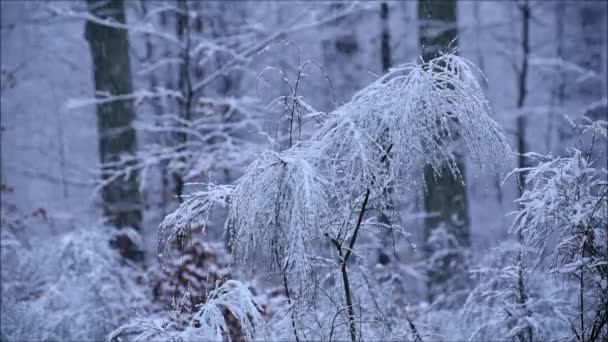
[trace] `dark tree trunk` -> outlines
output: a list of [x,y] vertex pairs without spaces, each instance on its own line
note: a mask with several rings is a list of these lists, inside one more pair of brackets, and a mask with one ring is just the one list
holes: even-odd
[[[565,74],[563,66],[560,66],[555,74],[554,85],[551,90],[551,105],[553,108],[549,114],[547,121],[547,131],[545,141],[545,145],[547,153],[553,153],[553,142],[554,128],[557,127],[556,123],[559,111],[563,108],[566,97],[566,93]],[[554,6],[555,16],[556,45],[556,57],[560,60],[567,60],[564,51],[564,21],[566,13],[565,10],[565,3],[559,2]]]
[[382,24],[381,41],[381,57],[383,72],[386,73],[392,64],[392,60],[390,42],[389,17],[389,8],[387,2],[382,2],[380,9],[380,15]]
[[[392,65],[392,53],[390,43],[389,14],[389,7],[387,2],[380,3],[381,37],[380,55],[383,73],[386,73]],[[388,187],[383,190],[383,198],[385,201],[379,209],[378,222],[385,226],[385,227],[390,226],[391,220],[395,211],[395,204],[392,198],[392,188]],[[382,243],[378,250],[378,263],[385,265],[390,262],[388,243],[384,243]],[[385,238],[386,242],[392,237],[392,231],[388,229]],[[386,163],[387,168],[389,167],[389,163],[387,160]]]
[[[526,118],[522,110],[524,107],[527,95],[527,87],[526,89],[528,70],[528,63],[530,51],[529,40],[529,33],[530,11],[528,2],[525,0],[521,6],[522,24],[521,50],[522,48],[521,64],[519,68],[517,83],[518,90],[518,94],[516,106],[519,111],[516,121],[517,134],[518,162],[518,167],[522,168],[526,167],[526,161],[523,154],[527,152],[526,137]],[[520,194],[523,190],[525,179],[525,173],[520,172],[518,182],[519,180]]]
[[[180,101],[179,112],[179,116],[188,121],[192,119],[191,113],[194,96],[192,86],[192,82],[190,74],[191,64],[190,56],[191,44],[189,14],[189,3],[185,0],[179,0],[177,3],[180,13],[177,13],[176,30],[177,36],[181,42],[185,45],[180,54],[181,63],[179,67],[178,87],[183,97],[183,101]],[[182,198],[184,187],[184,181],[182,172],[178,171],[174,171],[173,175],[174,187],[174,192],[180,204],[183,200]],[[188,138],[185,133],[177,133],[177,144],[185,144]]]
[[[523,168],[527,166],[524,155],[527,151],[526,136],[526,119],[523,110],[527,96],[527,83],[529,63],[530,47],[529,41],[530,21],[530,9],[528,0],[524,0],[520,7],[522,21],[521,32],[521,65],[519,66],[517,82],[518,93],[516,107],[518,110],[518,115],[516,120],[518,157],[518,167]],[[530,315],[527,305],[528,295],[524,278],[525,268],[524,252],[520,250],[517,257],[517,277],[516,292],[517,296],[516,300],[522,307],[527,317]],[[533,332],[528,326],[517,334],[519,341],[524,342],[534,340]],[[522,172],[518,173],[519,192],[520,196],[523,193],[526,175]],[[520,229],[517,235],[518,242],[524,244],[524,237]]]
[[[89,43],[93,65],[95,89],[98,94],[114,96],[133,93],[129,56],[129,44],[127,31],[123,29],[118,29],[88,21],[86,25],[85,35]],[[102,164],[119,161],[123,154],[131,155],[136,152],[136,133],[131,124],[135,116],[135,111],[131,100],[122,100],[109,102],[97,105],[97,121],[98,125],[100,158]],[[132,172],[127,179],[120,178],[107,185],[102,191],[104,214],[112,225],[120,228],[129,227],[140,230],[142,221],[141,196],[139,190],[139,172]],[[87,0],[90,13],[97,17],[114,21],[121,24],[125,23],[125,14],[123,0],[104,1]],[[116,242],[123,256],[140,262],[143,258],[143,252],[137,249],[133,242],[125,236],[118,238]]]
[[[430,264],[427,275],[428,279],[428,300],[433,301],[441,294],[449,295],[453,291],[463,289],[466,283],[467,275],[464,250],[470,245],[470,229],[466,188],[464,184],[465,169],[463,159],[459,151],[454,151],[457,167],[461,177],[454,176],[447,165],[443,165],[441,175],[436,175],[430,165],[425,166],[424,176],[427,187],[424,200],[426,214],[424,237],[425,241],[424,248],[425,253],[428,258],[433,258],[434,262]],[[419,38],[423,59],[427,61],[438,56],[440,52],[447,52],[456,46],[457,28],[457,5],[455,0],[442,1],[418,0],[418,16],[420,24],[420,34]],[[448,240],[445,245],[438,245],[429,241],[438,228],[443,228],[445,232],[455,238],[455,242]]]

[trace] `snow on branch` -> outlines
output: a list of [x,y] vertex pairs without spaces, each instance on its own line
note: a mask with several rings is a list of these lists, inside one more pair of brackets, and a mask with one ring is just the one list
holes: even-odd
[[86,106],[93,105],[98,105],[118,101],[128,101],[133,100],[137,104],[147,99],[169,97],[174,98],[183,96],[179,92],[161,88],[158,88],[153,92],[145,90],[139,90],[139,91],[127,94],[116,95],[102,94],[98,94],[98,97],[93,99],[89,98],[75,99],[69,99],[65,105],[67,109],[75,109]]
[[246,341],[250,341],[261,338],[268,339],[269,333],[265,322],[254,300],[253,296],[247,287],[240,282],[233,280],[228,280],[220,287],[210,293],[210,298],[194,315],[193,319],[190,324],[183,332],[183,336],[184,340],[191,340],[220,341],[226,338],[230,341],[230,337],[228,333],[228,326],[224,318],[223,309],[228,310],[237,320]]
[[301,156],[301,150],[292,149],[283,154],[267,153],[260,156],[247,170],[238,183],[231,201],[229,216],[226,225],[232,233],[231,242],[240,247],[235,249],[241,256],[246,256],[248,252],[260,249],[270,252],[270,259],[278,255],[282,261],[289,264],[291,274],[302,279],[310,265],[307,260],[313,242],[320,237],[330,215],[331,206],[329,202],[332,195],[332,185],[316,170],[311,162]]
[[164,260],[169,257],[169,252],[174,242],[182,246],[189,240],[192,230],[197,229],[205,231],[211,210],[215,204],[226,206],[235,187],[228,185],[223,185],[207,184],[207,190],[198,192],[185,196],[186,200],[182,203],[176,211],[166,216],[160,225],[158,246],[159,254],[159,259]]
[[526,179],[527,189],[517,201],[522,208],[514,213],[515,219],[512,230],[524,232],[528,244],[542,248],[544,253],[547,237],[553,234],[557,234],[563,237],[569,235],[569,230],[604,219],[607,203],[605,198],[602,202],[602,196],[608,187],[606,183],[606,172],[592,168],[589,164],[589,160],[582,151],[573,148],[569,157],[544,158],[540,156],[528,155],[539,162],[536,166],[516,171],[521,172],[528,172]]
[[174,322],[156,319],[137,318],[115,330],[107,337],[106,341],[119,341],[126,336],[131,340],[136,341],[162,340],[169,341],[231,341],[229,330],[224,311],[228,311],[237,321],[241,329],[245,341],[249,341],[262,339],[267,340],[269,335],[269,331],[252,294],[246,286],[240,282],[233,280],[228,280],[220,287],[210,292],[208,301],[200,306],[193,316],[188,325],[184,327],[180,327]]

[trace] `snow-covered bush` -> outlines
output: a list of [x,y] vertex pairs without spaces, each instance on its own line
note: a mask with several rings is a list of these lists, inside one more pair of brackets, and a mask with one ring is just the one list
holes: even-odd
[[608,335],[608,180],[605,167],[606,122],[586,120],[585,124],[573,126],[579,137],[579,148],[570,148],[568,156],[556,157],[528,153],[527,157],[537,162],[534,166],[515,170],[514,173],[526,173],[523,194],[516,201],[521,208],[515,212],[512,233],[517,242],[507,241],[492,253],[493,259],[474,272],[479,276],[479,283],[469,297],[463,309],[464,324],[471,328],[468,335],[472,339],[505,339],[523,341],[567,339],[586,341],[605,340]]
[[183,327],[178,326],[179,322],[163,319],[158,320],[147,318],[141,318],[135,319],[116,330],[107,337],[109,341],[119,340],[121,335],[127,336],[136,341],[162,340],[169,341],[222,341],[226,339],[230,341],[229,327],[226,321],[224,311],[227,310],[238,322],[245,340],[254,340],[267,339],[269,334],[265,321],[249,289],[243,283],[233,280],[228,280],[221,286],[210,292],[207,301],[199,306],[189,323]]
[[[203,241],[199,238],[195,238],[183,248],[175,248],[165,251],[168,255],[162,257],[165,261],[162,266],[158,263],[148,269],[149,277],[149,285],[153,294],[151,313],[161,315],[171,311],[171,317],[179,325],[185,326],[191,321],[198,310],[197,308],[208,300],[211,291],[233,277],[229,257],[223,243],[219,242],[212,243]],[[224,315],[229,331],[229,338],[239,340],[243,336],[238,321],[228,310],[223,310]],[[257,295],[255,300],[266,310],[265,302]],[[260,292],[252,288],[251,292],[256,295]]]
[[[20,244],[6,233],[3,226],[2,271],[2,334],[9,340],[99,340],[104,338],[106,334],[124,321],[132,309],[140,309],[146,304],[147,294],[143,293],[138,284],[143,281],[141,272],[135,266],[125,265],[118,252],[110,246],[110,241],[117,232],[107,228],[97,227],[75,231],[47,240],[30,240],[27,245]],[[8,274],[6,270],[19,270],[18,274]]]
[[[575,127],[580,135],[578,148],[571,148],[567,157],[546,157],[529,154],[538,164],[518,172],[526,172],[526,189],[517,201],[522,208],[515,213],[514,231],[522,234],[526,245],[540,249],[540,253],[552,262],[550,272],[557,276],[561,276],[570,281],[578,293],[576,308],[577,314],[571,318],[573,337],[579,340],[600,340],[608,338],[608,174],[605,168],[606,144],[608,135],[605,121],[596,121]],[[595,148],[595,143],[600,146],[599,151]],[[555,246],[551,245],[551,241],[556,241]]]
[[192,195],[176,212],[168,216],[161,226],[161,240],[165,245],[186,237],[193,227],[205,228],[209,209],[217,202],[230,207],[226,225],[235,258],[241,265],[257,257],[276,267],[284,285],[291,308],[292,335],[281,338],[307,339],[328,336],[332,339],[377,339],[386,322],[364,316],[373,311],[356,298],[363,288],[363,278],[354,266],[354,260],[360,257],[355,244],[358,236],[373,231],[374,225],[365,220],[366,214],[383,201],[389,187],[401,191],[415,189],[425,163],[433,165],[438,174],[447,162],[449,172],[457,173],[452,144],[461,144],[479,167],[495,160],[495,167],[501,168],[500,161],[510,161],[509,148],[500,129],[490,117],[490,110],[476,79],[475,70],[467,60],[453,55],[444,55],[423,64],[406,64],[390,70],[387,74],[356,94],[350,102],[338,108],[309,140],[298,142],[282,152],[269,152],[259,155],[233,187],[212,185],[206,190]]

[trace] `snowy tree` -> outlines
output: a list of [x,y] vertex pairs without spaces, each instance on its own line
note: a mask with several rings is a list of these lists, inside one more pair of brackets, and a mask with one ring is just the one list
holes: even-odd
[[[282,270],[293,293],[292,318],[295,333],[310,339],[309,306],[316,305],[318,293],[327,280],[336,284],[326,294],[334,306],[333,311],[345,321],[341,326],[322,327],[342,338],[357,340],[377,329],[383,322],[373,323],[363,331],[357,327],[367,320],[362,316],[370,309],[356,303],[356,294],[360,288],[360,277],[354,270],[360,256],[355,245],[359,235],[374,231],[374,225],[365,220],[375,203],[382,203],[386,186],[393,186],[398,191],[414,189],[420,171],[419,162],[432,164],[436,173],[447,172],[458,175],[455,157],[447,146],[455,137],[451,134],[454,122],[458,122],[459,135],[469,154],[480,166],[498,151],[509,161],[509,149],[499,128],[489,116],[488,105],[476,80],[475,68],[467,61],[454,55],[442,55],[421,65],[408,64],[397,67],[355,95],[351,101],[336,110],[313,137],[281,152],[269,152],[258,155],[234,187],[212,186],[206,191],[196,193],[175,212],[167,217],[161,226],[161,242],[175,241],[194,228],[205,228],[208,211],[217,201],[230,207],[226,226],[230,232],[235,259],[245,264],[250,256],[260,257]],[[321,276],[318,270],[327,270],[329,276]],[[498,162],[495,167],[505,167]]]
[[[2,229],[2,315],[1,328],[8,341],[33,340],[100,340],[128,317],[133,310],[142,310],[147,304],[149,294],[138,285],[145,279],[139,266],[131,264],[124,265],[124,258],[108,243],[118,234],[123,234],[126,228],[119,230],[102,227],[91,227],[49,239],[29,237],[25,241],[18,236]],[[43,230],[48,223],[29,224]],[[20,269],[20,276],[13,276],[8,270]]]

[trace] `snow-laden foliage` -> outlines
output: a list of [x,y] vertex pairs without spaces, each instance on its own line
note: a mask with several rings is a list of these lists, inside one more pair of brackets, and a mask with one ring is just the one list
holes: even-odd
[[[160,224],[158,244],[158,256],[161,261],[166,261],[169,257],[174,244],[177,243],[179,247],[185,247],[190,238],[191,232],[195,229],[204,232],[208,224],[211,211],[215,205],[225,206],[234,188],[234,186],[209,184],[207,190],[197,192],[184,196],[184,201],[176,211],[167,215]],[[173,228],[179,227],[179,229]]]
[[202,305],[200,309],[194,317],[194,321],[200,321],[201,327],[189,327],[184,332],[186,339],[191,338],[200,337],[204,340],[218,340],[222,339],[222,334],[228,334],[228,328],[224,319],[221,309],[226,309],[237,319],[244,334],[245,340],[252,340],[256,337],[264,337],[266,333],[266,324],[259,311],[248,288],[239,281],[229,280],[216,290],[212,291],[210,295],[211,299]]
[[[334,119],[327,122],[316,137],[321,143],[325,158],[334,163],[344,162],[348,167],[334,167],[332,172],[345,171],[350,183],[367,186],[372,178],[383,171],[378,162],[390,148],[391,171],[388,177],[397,180],[401,170],[411,171],[416,165],[415,160],[421,159],[435,166],[438,173],[440,166],[447,162],[451,167],[452,172],[456,172],[452,144],[460,137],[473,161],[479,165],[498,160],[490,157],[497,155],[506,156],[500,160],[509,161],[509,149],[497,124],[491,119],[488,104],[477,82],[473,66],[465,59],[452,55],[445,55],[420,65],[408,64],[392,69],[385,75],[355,95],[351,101],[337,110]],[[401,185],[411,186],[402,180]]]
[[130,340],[137,341],[162,340],[173,341],[217,341],[230,340],[229,328],[225,318],[225,309],[237,320],[246,341],[254,340],[267,339],[269,335],[265,320],[262,316],[253,296],[247,287],[239,281],[228,280],[220,287],[210,292],[208,300],[200,306],[187,326],[180,328],[177,322],[164,320],[140,318],[135,319],[117,329],[108,336],[107,341],[119,340],[121,336],[129,336]]
[[512,232],[518,243],[506,242],[492,253],[493,258],[473,272],[479,277],[478,285],[469,296],[463,309],[464,325],[470,327],[469,338],[473,340],[482,339],[502,339],[526,341],[565,339],[572,340],[603,340],[608,336],[608,272],[608,181],[605,166],[606,122],[590,122],[573,127],[579,138],[579,149],[571,148],[569,156],[555,157],[529,153],[525,155],[537,163],[533,166],[517,170],[513,173],[526,173],[523,193],[516,201],[521,208],[514,213]]
[[[16,243],[9,247],[3,243],[8,235],[3,234],[2,263],[3,268],[2,287],[2,335],[11,340],[100,340],[129,316],[130,310],[144,307],[146,296],[137,285],[141,274],[138,269],[123,264],[118,252],[110,246],[110,240],[116,232],[100,227],[92,227],[63,235],[46,241],[32,240],[26,245]],[[13,268],[24,274],[16,276],[4,273],[10,262],[16,262],[18,267]],[[18,260],[14,260],[13,256],[18,256]]]
[[[423,64],[406,64],[390,70],[387,74],[356,94],[350,102],[338,108],[312,138],[281,152],[261,154],[249,167],[228,196],[229,210],[226,228],[238,260],[242,262],[251,255],[276,262],[283,274],[286,291],[297,298],[316,289],[319,285],[313,274],[318,265],[319,247],[328,246],[338,262],[333,264],[332,281],[338,290],[344,288],[346,300],[336,292],[329,298],[339,304],[338,316],[346,316],[351,338],[356,334],[355,315],[347,262],[352,254],[356,258],[355,243],[360,230],[367,229],[364,220],[368,203],[380,200],[390,186],[401,191],[414,189],[423,164],[432,164],[438,174],[445,163],[458,177],[454,154],[455,149],[465,148],[472,160],[481,167],[491,161],[501,168],[510,162],[510,152],[502,132],[490,116],[490,109],[477,82],[475,70],[467,60],[453,55],[444,55]],[[188,234],[190,228],[217,194],[210,190],[192,202],[186,203],[161,226],[161,236],[174,237]],[[311,301],[303,300],[296,303],[310,305]],[[299,323],[293,322],[295,335]],[[341,339],[350,336],[335,335]]]
[[[604,339],[608,336],[608,178],[605,167],[605,148],[607,133],[606,122],[600,121],[580,126],[580,145],[589,142],[588,148],[570,149],[570,155],[566,157],[547,157],[528,154],[537,161],[537,165],[517,172],[526,172],[526,189],[517,201],[522,208],[515,213],[514,231],[522,235],[528,246],[539,248],[542,255],[551,260],[551,272],[558,276],[563,276],[575,283],[579,294],[576,319],[572,319],[572,330],[577,339]],[[596,143],[602,148],[598,151],[593,147]],[[599,159],[600,168],[592,166]],[[558,241],[555,245],[550,245],[551,241]]]
[[546,252],[547,237],[555,233],[561,238],[557,250],[558,255],[573,248],[578,249],[582,248],[582,241],[572,241],[563,239],[574,235],[576,239],[583,238],[586,233],[580,234],[585,230],[590,230],[588,239],[593,239],[587,242],[597,244],[600,250],[605,240],[604,224],[606,217],[606,171],[590,167],[588,158],[581,151],[573,149],[570,157],[558,157],[545,160],[541,157],[536,157],[539,161],[537,166],[530,168],[526,181],[530,186],[517,201],[523,208],[516,213],[516,221],[514,229],[523,233],[530,245],[542,247],[542,252]]
[[[310,272],[307,254],[313,247],[312,243],[321,238],[330,213],[329,201],[332,195],[332,185],[306,160],[298,156],[299,149],[294,149],[282,154],[268,153],[260,156],[248,169],[239,182],[231,199],[230,211],[227,223],[233,235],[230,240],[243,247],[234,249],[241,255],[247,256],[249,251],[270,251],[270,258],[278,258],[281,268],[285,268],[298,283]],[[259,198],[253,199],[250,194],[260,194]],[[250,246],[249,241],[253,242]]]
[[[514,229],[522,232],[531,246],[541,247],[541,252],[546,252],[548,237],[555,234],[561,239],[555,251],[559,255],[575,259],[579,255],[584,255],[586,248],[591,248],[590,253],[582,259],[587,258],[586,262],[603,262],[601,252],[606,248],[606,231],[605,227],[607,206],[606,195],[607,188],[606,179],[606,171],[590,167],[588,158],[581,151],[573,149],[570,157],[558,157],[545,161],[540,158],[537,166],[530,168],[526,182],[530,186],[517,201],[523,208],[516,213],[516,221]],[[578,266],[569,262],[555,270],[561,273],[568,273]]]

